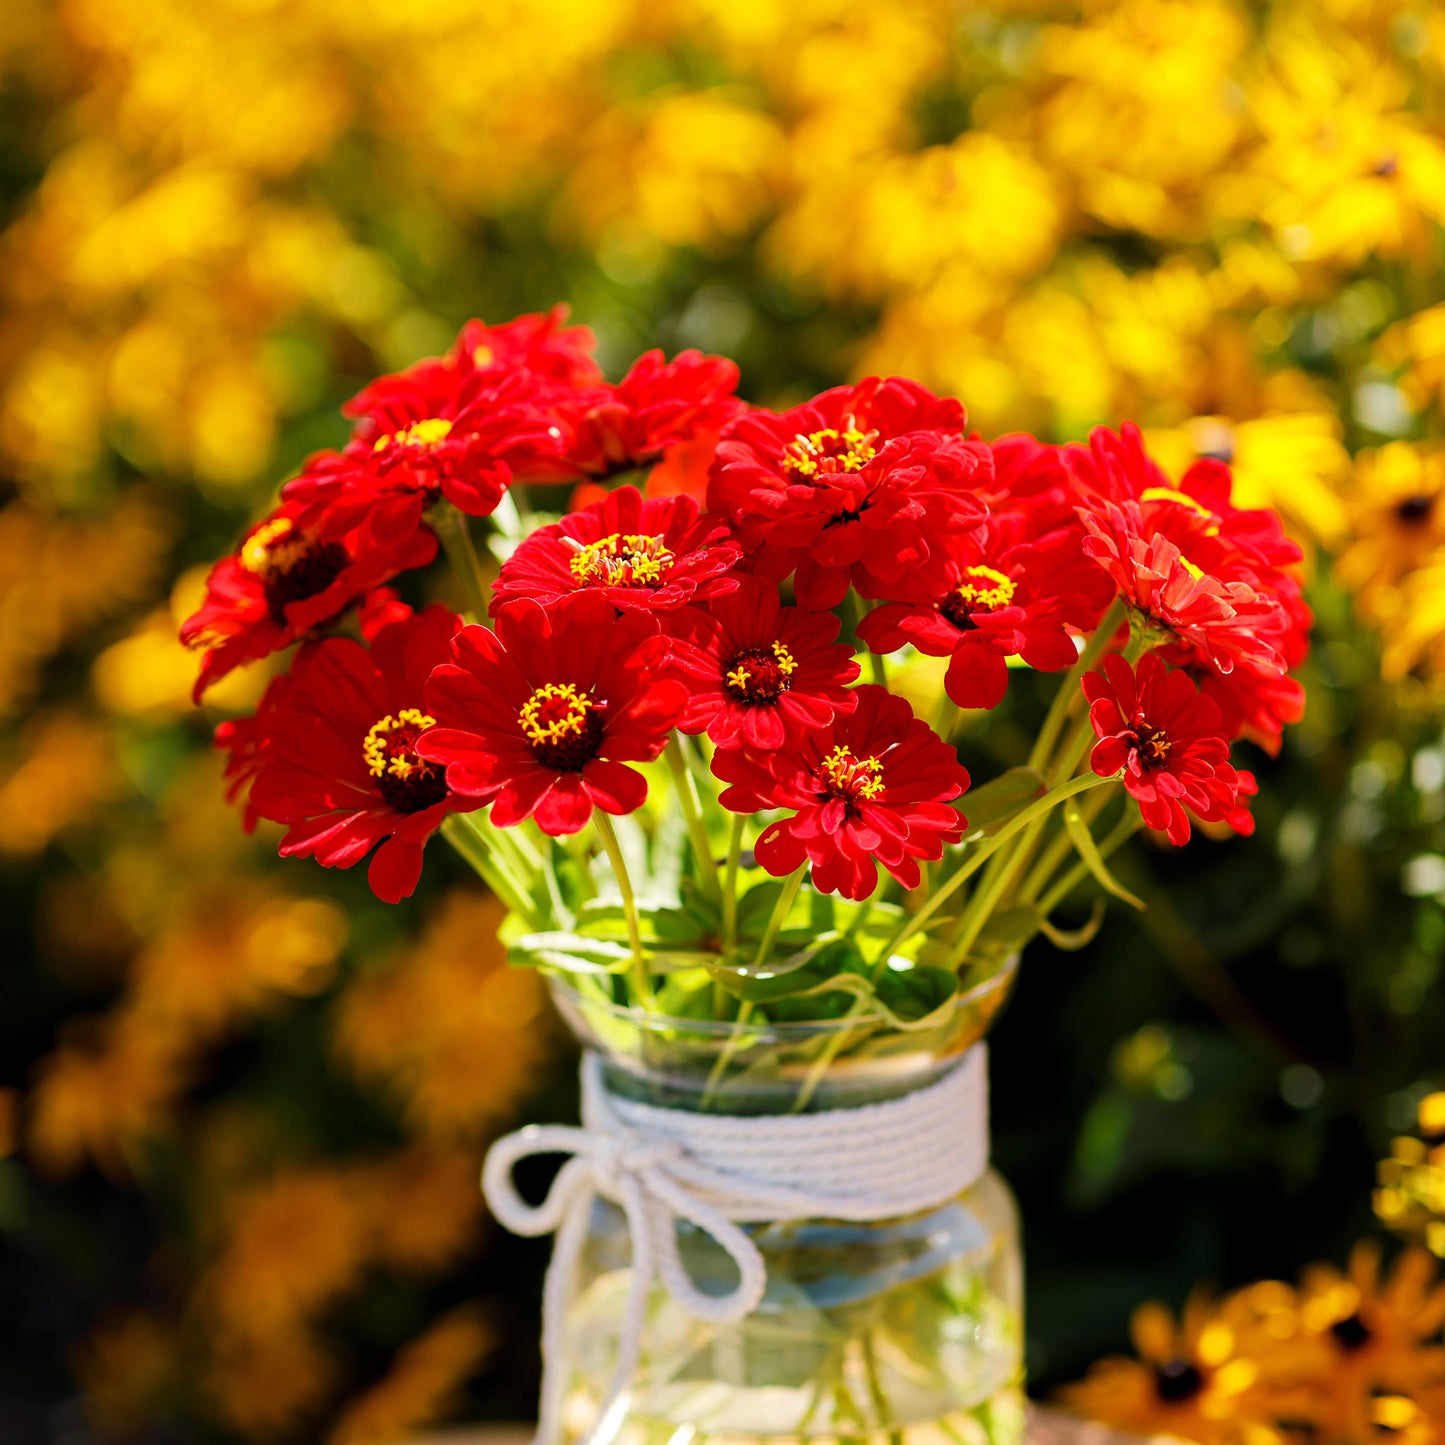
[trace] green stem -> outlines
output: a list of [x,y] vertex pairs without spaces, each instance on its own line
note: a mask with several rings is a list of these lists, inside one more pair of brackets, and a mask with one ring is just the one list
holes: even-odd
[[1002,847],[1022,830],[1066,799],[1088,789],[1114,780],[1087,774],[1074,779],[1051,791],[1018,814],[995,835],[978,845],[974,855],[943,883],[923,907],[903,923],[884,947],[881,957],[887,958],[923,927],[949,897]]
[[470,814],[451,813],[443,821],[440,831],[446,840],[508,908],[527,919],[530,925],[536,922],[534,907],[521,885],[513,876],[498,852],[490,851],[484,838],[476,827],[469,822]]
[[1080,684],[1084,674],[1092,668],[1106,650],[1125,618],[1126,610],[1122,598],[1116,598],[1059,687],[1028,760],[1028,766],[1039,772],[1045,768],[1067,717],[1080,695]]
[[640,924],[634,892],[625,860],[610,817],[599,809],[595,809],[593,815],[594,825],[610,863],[620,891],[632,951],[631,970],[639,1000],[645,1009],[655,1010],[655,1000],[642,946]]
[[725,875],[721,902],[723,956],[728,958],[736,944],[737,896],[737,879],[740,863],[743,836],[746,818],[744,814],[736,813],[731,815],[730,832]]
[[466,515],[450,503],[440,503],[430,515],[431,524],[446,552],[453,572],[473,620],[480,622],[487,617],[487,591]]
[[[1080,861],[1039,899],[1037,907],[1041,916],[1047,917],[1059,903],[1090,875],[1086,865]],[[1122,845],[1125,840],[1144,825],[1136,809],[1127,808],[1124,816],[1111,832],[1097,846],[1101,857],[1106,859]]]
[[679,733],[673,732],[666,745],[665,753],[688,830],[697,871],[697,881],[704,895],[716,903],[721,899],[716,867],[695,781],[688,766]]
[[767,960],[778,934],[797,895],[809,865],[805,862],[787,878],[767,922],[752,965],[754,970],[760,969]]
[[[1032,902],[1046,886],[1062,862],[1073,850],[1073,844],[1066,829],[1062,827],[1039,858],[1021,886],[1018,895],[1020,902],[1027,904]],[[1093,823],[1111,800],[1112,795],[1100,792],[1084,800],[1080,805],[1080,812],[1086,823]]]

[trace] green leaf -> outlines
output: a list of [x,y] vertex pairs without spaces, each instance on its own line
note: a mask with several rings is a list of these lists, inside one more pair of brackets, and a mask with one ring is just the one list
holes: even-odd
[[712,965],[713,976],[734,996],[754,1002],[769,1002],[791,996],[813,993],[838,973],[864,968],[864,962],[854,941],[834,935],[817,942],[809,948],[778,961],[772,961],[755,973],[750,968]]
[[986,836],[995,832],[1026,807],[1043,796],[1047,790],[1044,778],[1036,770],[1016,766],[984,784],[967,792],[962,801],[963,810],[968,820],[968,837]]
[[625,970],[631,958],[630,946],[605,939],[589,939],[573,933],[555,931],[526,934],[514,941],[509,951],[510,962],[537,967],[566,969],[570,971],[615,973]]
[[1107,904],[1103,898],[1096,898],[1088,921],[1079,928],[1072,930],[1062,930],[1056,927],[1046,918],[1038,918],[1038,928],[1056,948],[1065,951],[1076,951],[1086,946],[1098,933],[1107,911]]
[[1088,870],[1107,892],[1142,911],[1146,906],[1141,899],[1124,887],[1108,870],[1092,835],[1079,810],[1072,802],[1065,806],[1063,817],[1070,838]]
[[[639,916],[639,929],[644,942],[697,944],[702,942],[706,935],[691,912],[680,907],[642,910]],[[576,932],[581,937],[607,939],[625,942],[629,940],[626,912],[620,903],[594,898],[581,906]]]
[[783,891],[785,881],[771,878],[752,886],[739,900],[735,919],[739,937],[760,937]]
[[931,967],[916,967],[904,970],[883,969],[875,986],[875,995],[895,1017],[915,1024],[946,1008],[952,1001],[958,990],[958,979],[952,971]]

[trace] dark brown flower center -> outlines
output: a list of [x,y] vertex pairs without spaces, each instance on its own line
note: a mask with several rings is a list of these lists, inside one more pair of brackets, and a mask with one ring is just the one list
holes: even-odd
[[518,715],[518,722],[535,758],[545,766],[563,771],[578,772],[597,755],[604,734],[603,705],[580,693],[574,684],[549,683],[535,690]]
[[270,621],[280,628],[287,625],[286,609],[290,604],[316,596],[327,589],[348,565],[350,559],[344,546],[336,542],[318,542],[287,517],[273,519],[257,529],[242,546],[240,557],[243,566],[261,579]]
[[790,481],[812,481],[821,473],[848,473],[860,471],[876,454],[877,432],[861,429],[849,418],[841,429],[825,428],[810,434],[798,434],[783,448],[782,471]]
[[1016,583],[1003,573],[988,566],[981,565],[965,568],[958,584],[938,605],[939,612],[954,625],[963,630],[976,628],[975,615],[995,612],[1011,605],[1016,589]]
[[1415,527],[1429,519],[1433,509],[1435,498],[1424,494],[1415,494],[1402,499],[1394,508],[1396,518],[1407,527]]
[[836,798],[851,806],[876,799],[886,787],[882,779],[882,764],[874,757],[860,758],[845,746],[837,745],[824,759],[818,771],[819,792],[822,797]]
[[1129,728],[1134,740],[1133,748],[1141,765],[1146,769],[1153,769],[1167,766],[1172,743],[1165,730],[1147,722],[1141,714],[1136,714]]
[[384,801],[399,813],[416,813],[441,802],[449,794],[443,766],[417,757],[415,745],[422,732],[434,725],[435,719],[415,708],[407,708],[378,720],[367,733],[362,750],[368,769]]
[[798,665],[787,647],[779,641],[766,648],[760,647],[739,652],[724,666],[724,689],[733,700],[744,705],[770,704],[791,687],[791,677]]
[[1372,1337],[1372,1332],[1357,1312],[1334,1322],[1330,1327],[1331,1334],[1341,1349],[1347,1353],[1353,1353],[1364,1347]]
[[1155,1366],[1154,1385],[1156,1394],[1161,1401],[1171,1404],[1183,1403],[1197,1396],[1203,1389],[1205,1382],[1204,1374],[1192,1363],[1184,1359],[1176,1358]]

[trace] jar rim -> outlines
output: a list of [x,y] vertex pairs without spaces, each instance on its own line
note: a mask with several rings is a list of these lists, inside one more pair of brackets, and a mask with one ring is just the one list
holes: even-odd
[[[548,971],[548,986],[567,1004],[585,1012],[593,1012],[647,1032],[689,1034],[695,1037],[728,1038],[736,1032],[736,1020],[703,1019],[663,1014],[632,1005],[617,1004],[576,989],[561,973]],[[750,1031],[782,1040],[798,1040],[857,1030],[860,1026],[877,1025],[887,1027],[890,1021],[882,1014],[872,1010],[834,1019],[761,1021],[750,1024]],[[954,997],[950,1004],[956,1013],[980,1004],[992,994],[1010,989],[1020,965],[1020,952],[1008,955],[994,972]]]

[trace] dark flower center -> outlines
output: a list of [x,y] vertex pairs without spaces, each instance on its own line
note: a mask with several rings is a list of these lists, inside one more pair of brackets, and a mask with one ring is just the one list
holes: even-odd
[[1400,522],[1411,527],[1417,526],[1429,518],[1433,509],[1435,497],[1420,494],[1416,494],[1405,498],[1395,506],[1395,515]]
[[1196,1397],[1204,1387],[1205,1381],[1203,1373],[1192,1363],[1184,1359],[1176,1358],[1156,1366],[1154,1373],[1154,1385],[1156,1394],[1161,1401],[1172,1404],[1182,1403]]
[[408,708],[379,719],[367,733],[362,748],[367,767],[384,801],[399,813],[416,813],[444,800],[448,794],[444,767],[416,756],[415,744],[422,732],[434,725],[435,719],[415,708]]
[[987,566],[966,567],[958,584],[938,605],[939,612],[951,623],[962,630],[976,628],[975,615],[991,613],[1010,606],[1016,590],[1016,583],[1001,572]]
[[573,684],[548,683],[535,690],[518,715],[518,722],[535,758],[544,766],[562,771],[578,772],[597,755],[604,733],[603,711],[605,706],[580,693]]
[[1372,1337],[1372,1332],[1362,1319],[1358,1311],[1335,1322],[1330,1326],[1330,1332],[1341,1349],[1347,1353],[1352,1353],[1360,1349],[1368,1343]]
[[1165,730],[1149,723],[1140,715],[1136,715],[1130,729],[1134,738],[1133,747],[1142,766],[1146,769],[1155,769],[1167,766],[1172,743]]
[[791,686],[791,678],[798,664],[785,644],[775,641],[770,647],[749,649],[735,655],[724,669],[724,689],[730,698],[746,706],[772,703]]
[[886,787],[882,778],[882,764],[874,757],[859,758],[847,747],[838,744],[824,759],[818,771],[820,796],[840,799],[851,807],[862,801],[874,801]]
[[287,625],[286,609],[290,604],[313,597],[326,590],[349,564],[350,558],[344,546],[336,542],[317,542],[286,517],[273,519],[256,530],[244,543],[240,554],[242,565],[261,579],[270,621],[279,628]]
[[675,559],[662,536],[630,534],[612,534],[589,544],[579,544],[571,539],[564,539],[575,549],[569,563],[572,574],[581,586],[658,587],[672,569]]
[[847,419],[842,430],[826,428],[807,435],[798,434],[783,448],[782,471],[790,481],[813,480],[821,473],[848,473],[860,471],[876,454],[877,431],[862,431],[852,420]]

